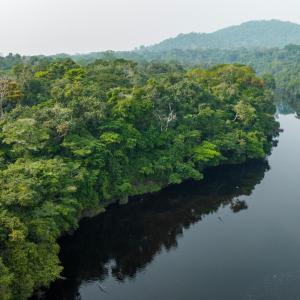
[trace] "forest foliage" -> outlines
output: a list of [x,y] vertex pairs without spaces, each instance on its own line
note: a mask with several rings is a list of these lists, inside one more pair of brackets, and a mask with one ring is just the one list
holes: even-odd
[[252,68],[240,65],[222,65],[207,69],[192,68],[187,70],[180,65],[160,63],[140,64],[122,59],[112,60],[97,60],[83,66],[69,59],[56,59],[41,57],[23,58],[19,56],[10,56],[0,62],[2,73],[0,77],[0,89],[6,87],[1,102],[0,139],[0,299],[26,299],[37,289],[58,278],[62,270],[58,257],[59,249],[57,239],[63,233],[76,229],[80,218],[88,211],[94,211],[116,199],[125,200],[130,196],[158,190],[167,185],[176,184],[188,179],[202,180],[204,168],[221,164],[240,163],[250,159],[264,158],[271,148],[271,140],[279,127],[274,117],[275,109],[270,92],[264,80],[257,77]]
[[281,49],[277,48],[260,48],[254,49],[247,48],[231,49],[203,49],[199,48],[193,49],[173,49],[161,51],[153,51],[146,49],[135,51],[114,52],[110,51],[71,56],[62,54],[51,57],[29,57],[11,54],[5,57],[0,57],[0,72],[8,72],[14,68],[20,68],[24,63],[32,65],[37,64],[48,64],[52,61],[58,59],[66,59],[70,58],[80,65],[85,66],[93,64],[98,59],[109,61],[120,59],[124,59],[134,61],[139,63],[138,69],[148,75],[164,72],[177,72],[178,70],[196,68],[207,69],[219,64],[240,64],[247,65],[253,68],[258,75],[262,77],[270,89],[276,92],[277,97],[289,98],[289,101],[298,101],[300,97],[300,46],[290,44]]

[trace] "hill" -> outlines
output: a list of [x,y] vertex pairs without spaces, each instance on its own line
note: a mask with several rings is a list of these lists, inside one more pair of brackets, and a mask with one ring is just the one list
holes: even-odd
[[182,49],[180,50],[203,48],[203,49],[212,48],[226,49],[247,48],[272,48],[277,47],[282,48],[289,44],[300,44],[300,25],[294,23],[275,20],[264,21],[252,21],[222,29],[212,33],[196,33],[180,34],[176,37],[165,40],[155,45],[144,48],[141,48],[141,51],[145,50],[154,51],[165,51],[173,49]]

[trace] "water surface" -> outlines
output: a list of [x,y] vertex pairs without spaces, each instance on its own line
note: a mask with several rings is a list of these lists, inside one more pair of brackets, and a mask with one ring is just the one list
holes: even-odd
[[47,292],[43,299],[60,300],[67,299],[102,300],[193,300],[197,299],[210,300],[277,300],[300,300],[300,120],[291,115],[280,115],[280,123],[284,131],[280,136],[278,145],[266,161],[253,162],[238,166],[228,166],[209,170],[201,183],[191,182],[169,188],[157,194],[131,200],[128,205],[111,207],[106,213],[92,219],[86,219],[81,222],[80,228],[74,235],[63,238],[60,242],[62,248],[61,259],[65,270],[63,274],[66,279],[55,282]]

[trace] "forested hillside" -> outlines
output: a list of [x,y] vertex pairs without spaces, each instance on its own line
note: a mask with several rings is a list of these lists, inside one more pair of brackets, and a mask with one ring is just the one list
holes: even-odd
[[237,26],[233,26],[216,31],[212,33],[195,33],[181,34],[176,37],[165,40],[155,45],[146,48],[142,47],[141,51],[146,50],[155,52],[168,51],[174,49],[186,50],[191,49],[213,49],[217,48],[222,49],[253,48],[270,48],[277,47],[282,48],[287,45],[292,44],[300,44],[300,25],[294,23],[275,20],[271,20],[269,21],[250,21]]
[[129,196],[156,191],[169,184],[176,184],[188,179],[202,180],[204,168],[221,164],[240,163],[250,159],[264,158],[271,148],[271,141],[279,126],[274,118],[275,108],[265,81],[257,77],[252,69],[246,66],[223,65],[204,70],[199,68],[186,70],[178,64],[140,64],[124,60],[101,60],[82,66],[69,59],[31,58],[15,57],[16,61],[12,63],[13,57],[0,60],[2,72],[0,78],[0,257],[0,299],[26,299],[39,287],[46,286],[58,277],[62,269],[58,257],[59,248],[56,241],[61,234],[76,228],[81,217],[89,212],[95,213],[112,201],[117,199],[126,201]]

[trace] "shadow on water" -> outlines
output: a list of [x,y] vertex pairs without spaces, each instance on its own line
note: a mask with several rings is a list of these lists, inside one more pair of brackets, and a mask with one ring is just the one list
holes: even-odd
[[103,214],[91,219],[85,219],[81,221],[79,230],[72,235],[60,239],[61,251],[60,257],[65,270],[62,275],[66,279],[56,281],[41,299],[69,299],[80,299],[79,288],[85,282],[97,281],[102,282],[109,277],[121,283],[126,279],[130,280],[145,269],[162,250],[169,251],[177,247],[178,239],[182,236],[183,231],[195,223],[200,222],[206,215],[216,213],[221,206],[229,206],[235,214],[247,207],[247,202],[238,200],[239,196],[251,194],[255,186],[260,183],[269,167],[267,161],[256,161],[235,166],[225,166],[211,169],[206,172],[203,182],[187,182],[179,186],[172,186],[158,193],[138,198],[134,198],[125,206],[113,205]]

